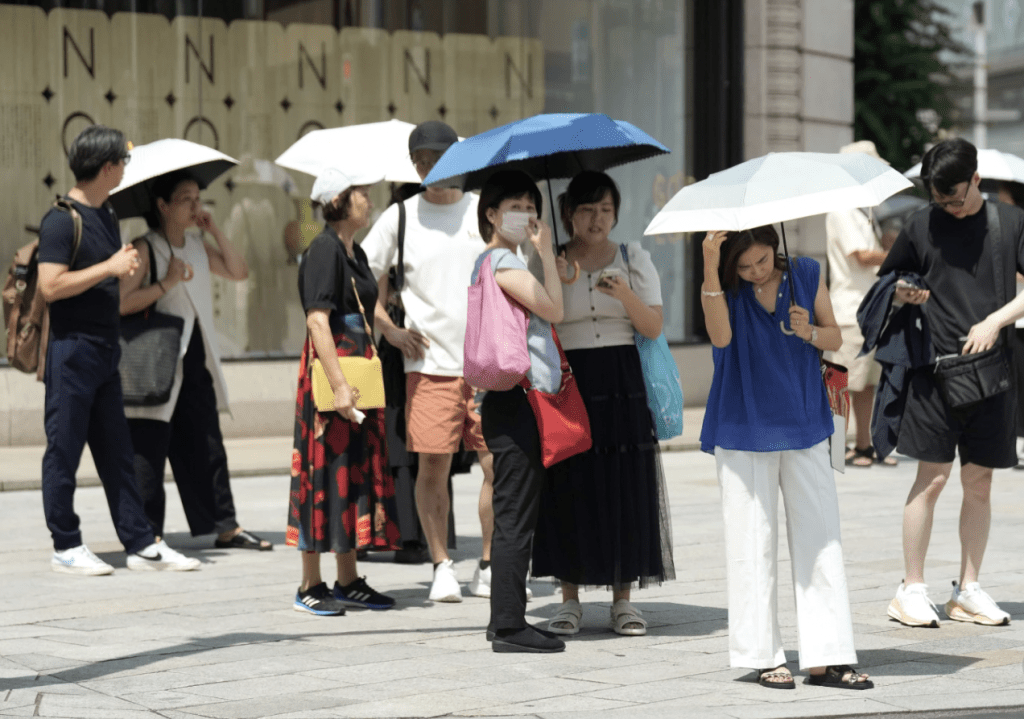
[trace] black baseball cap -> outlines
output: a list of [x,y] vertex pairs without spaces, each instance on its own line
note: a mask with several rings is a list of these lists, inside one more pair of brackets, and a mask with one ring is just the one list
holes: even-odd
[[459,141],[458,135],[450,126],[443,122],[434,120],[430,120],[417,125],[412,131],[409,138],[409,150],[410,154],[420,149],[444,151],[454,144]]

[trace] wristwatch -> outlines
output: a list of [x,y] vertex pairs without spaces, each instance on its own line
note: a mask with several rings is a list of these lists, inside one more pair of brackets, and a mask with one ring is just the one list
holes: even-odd
[[818,336],[818,330],[817,326],[812,326],[811,331],[811,335],[810,340],[807,341],[811,344],[816,343]]

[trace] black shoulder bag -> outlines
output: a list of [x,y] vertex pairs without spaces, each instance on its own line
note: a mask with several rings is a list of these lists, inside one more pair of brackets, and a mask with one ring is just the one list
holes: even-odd
[[[994,347],[983,352],[966,355],[951,355],[937,358],[934,373],[947,404],[952,408],[966,407],[1005,392],[1011,388],[1011,371],[1006,352],[1005,328]],[[1001,230],[997,206],[992,202],[987,202],[988,227],[994,264],[997,297],[1000,307],[1007,303],[1002,253]]]
[[[399,218],[397,240],[397,264],[389,269],[388,294],[385,304],[386,311],[396,327],[404,328],[405,313],[401,298],[401,292],[404,287],[404,242],[406,222],[406,208],[401,200],[398,204]],[[382,363],[386,395],[389,405],[404,407],[406,399],[406,385],[403,355],[401,351],[389,344],[382,336],[378,344],[378,352]]]
[[[155,303],[142,311],[122,317],[120,323],[120,341],[121,355],[119,366],[125,406],[157,406],[169,401],[176,371],[184,325],[184,318],[154,310]],[[149,285],[157,283],[155,256],[150,242],[146,241],[149,254],[150,268]]]

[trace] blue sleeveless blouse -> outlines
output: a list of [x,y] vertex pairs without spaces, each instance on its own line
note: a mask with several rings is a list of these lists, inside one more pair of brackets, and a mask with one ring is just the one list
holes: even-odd
[[[771,314],[757,301],[752,284],[743,281],[737,293],[726,293],[733,338],[727,347],[713,349],[714,373],[700,438],[702,451],[713,453],[716,446],[726,449],[764,452],[810,448],[829,437],[834,427],[821,375],[818,350],[794,335],[788,336],[780,331],[779,321],[785,320],[788,328],[790,273],[784,272],[777,294],[775,312]],[[793,259],[794,284],[797,304],[809,310],[812,324],[814,320],[814,301],[819,283],[820,264],[811,258]]]

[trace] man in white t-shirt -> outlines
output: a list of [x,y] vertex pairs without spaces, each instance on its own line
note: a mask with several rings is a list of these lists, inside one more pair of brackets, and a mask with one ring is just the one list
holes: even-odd
[[[869,467],[874,463],[874,453],[871,442],[870,425],[875,388],[880,376],[880,367],[874,360],[874,352],[858,358],[864,339],[855,316],[859,305],[877,279],[876,272],[887,255],[880,244],[872,221],[865,211],[855,209],[828,213],[826,217],[827,252],[831,299],[836,319],[841,328],[843,344],[839,351],[827,354],[825,358],[849,368],[849,391],[856,428],[855,447],[847,452],[847,465]],[[881,160],[873,141],[859,141],[841,148],[840,153],[864,153]],[[896,464],[895,460],[887,457],[886,464]]]
[[[478,230],[477,196],[453,189],[430,188],[405,201],[404,282],[401,297],[405,311],[406,329],[395,327],[384,307],[387,295],[388,271],[397,259],[398,204],[390,206],[377,221],[361,244],[381,288],[375,315],[377,326],[391,345],[403,351],[407,383],[406,421],[408,451],[419,453],[416,487],[417,512],[434,562],[434,576],[429,598],[434,601],[459,602],[462,598],[453,563],[447,552],[449,501],[447,484],[453,455],[462,440],[467,450],[477,451],[485,475],[479,503],[484,553],[468,589],[477,596],[490,597],[490,548],[493,531],[492,489],[493,485],[492,457],[486,448],[472,389],[463,379],[463,348],[467,317],[467,291],[475,261],[485,247]],[[419,176],[424,179],[445,150],[459,139],[454,130],[443,122],[429,121],[419,125],[410,133],[409,150]]]

